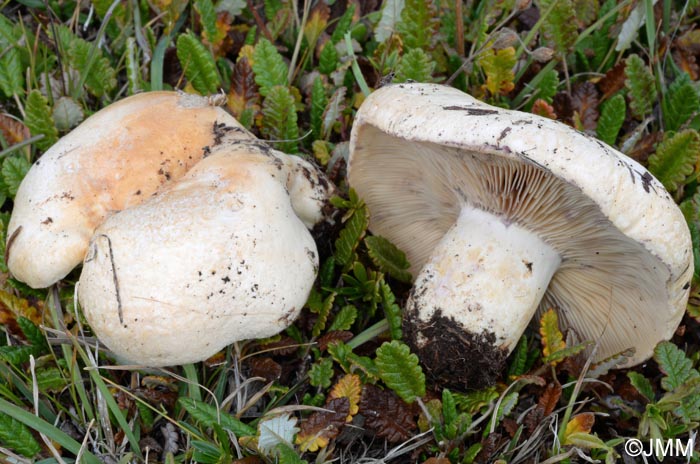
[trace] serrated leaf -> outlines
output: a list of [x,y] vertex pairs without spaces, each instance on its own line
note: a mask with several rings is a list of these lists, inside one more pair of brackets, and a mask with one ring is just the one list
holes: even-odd
[[333,366],[332,361],[328,358],[322,358],[322,359],[313,364],[309,372],[309,383],[313,386],[327,388],[331,385],[331,380],[333,376]]
[[345,397],[328,399],[325,406],[328,411],[314,413],[301,424],[301,430],[294,442],[300,446],[300,450],[304,452],[308,451],[314,452],[329,445],[329,442],[339,434],[341,429],[344,425],[349,412],[349,400]]
[[534,96],[551,104],[554,96],[557,92],[559,81],[558,73],[555,69],[551,69],[543,74],[536,86]]
[[54,367],[36,370],[36,374],[37,384],[40,390],[45,393],[50,392],[57,393],[63,390],[67,384],[67,380],[63,375],[61,369]]
[[352,305],[346,305],[341,309],[335,317],[332,324],[328,329],[328,331],[349,330],[354,323],[357,317],[357,308]]
[[419,364],[418,357],[410,352],[409,347],[403,343],[395,340],[391,342],[385,342],[377,349],[375,363],[379,371],[380,379],[401,398],[405,401],[410,404],[417,398],[425,396],[425,376]]
[[416,48],[410,50],[402,56],[396,71],[393,81],[397,83],[409,81],[410,80],[418,82],[433,82],[432,74],[435,68],[436,64],[421,48]]
[[352,374],[347,374],[338,380],[331,390],[329,396],[330,399],[340,398],[343,397],[348,399],[349,403],[349,413],[346,422],[351,422],[354,415],[356,415],[359,409],[359,403],[362,391],[362,387],[359,376]]
[[586,342],[584,343],[578,344],[570,347],[566,347],[551,354],[543,358],[543,362],[548,363],[555,365],[560,361],[565,359],[576,355],[580,353],[588,347],[592,342]]
[[324,74],[329,75],[335,71],[340,63],[338,53],[333,42],[328,40],[323,47],[319,56],[319,61],[318,68],[319,72]]
[[608,373],[610,369],[618,368],[626,364],[636,351],[633,347],[622,352],[614,354],[606,358],[591,366],[587,374],[587,377],[597,379]]
[[395,32],[397,23],[401,20],[401,15],[405,4],[405,0],[385,0],[381,12],[381,18],[378,24],[374,30],[374,38],[379,43],[383,43]]
[[25,299],[8,292],[0,289],[0,301],[4,307],[8,309],[17,319],[21,318],[27,318],[36,325],[42,324],[42,316],[36,307],[30,305],[27,299]]
[[400,340],[402,337],[402,312],[400,306],[396,303],[396,299],[389,285],[382,279],[380,286],[380,292],[382,300],[382,306],[384,310],[385,316],[389,324],[389,330],[393,340]]
[[320,77],[317,77],[314,81],[312,88],[311,95],[310,122],[313,137],[317,142],[322,136],[322,129],[323,117],[328,101],[323,83]]
[[635,54],[631,54],[626,60],[625,74],[626,78],[625,83],[630,100],[630,110],[635,117],[642,119],[651,112],[653,105],[657,98],[657,91],[654,78],[651,72],[640,57]]
[[395,26],[401,37],[404,44],[407,49],[420,49],[427,50],[432,49],[437,38],[439,26],[439,21],[437,18],[437,10],[435,4],[435,0],[405,0],[405,6],[401,12],[401,21]]
[[3,360],[12,365],[18,366],[29,361],[31,355],[35,355],[36,349],[32,346],[0,346],[0,360]]
[[628,377],[632,386],[650,402],[653,402],[655,398],[655,394],[651,382],[645,377],[641,374],[635,371],[631,371],[627,373],[627,377]]
[[299,132],[297,122],[297,116],[294,98],[290,92],[288,87],[278,85],[268,89],[267,94],[263,102],[262,111],[263,115],[261,133],[271,140],[281,141],[274,146],[279,150],[288,153],[296,153],[298,150],[298,142]]
[[58,137],[58,133],[48,103],[38,90],[32,90],[27,97],[25,104],[25,115],[24,122],[33,136],[44,135],[43,138],[34,143],[40,150],[45,151],[57,141]]
[[318,337],[325,328],[326,324],[334,302],[336,295],[335,293],[330,293],[325,299],[322,304],[317,313],[317,318],[312,329],[312,337]]
[[495,387],[490,387],[485,389],[473,391],[465,394],[453,393],[456,403],[461,411],[472,414],[477,412],[492,402],[498,399],[499,395]]
[[676,191],[688,176],[693,173],[695,166],[700,158],[700,134],[696,131],[692,129],[687,129],[665,138],[658,146],[655,153],[649,157],[649,169],[654,176],[670,191]]
[[368,213],[366,207],[362,206],[354,211],[352,215],[346,223],[344,228],[340,233],[335,243],[335,256],[338,263],[344,266],[349,265],[353,260],[354,253],[360,241],[365,235],[369,222]]
[[288,70],[282,57],[273,44],[265,38],[261,38],[255,47],[253,54],[253,63],[252,67],[255,74],[255,81],[260,88],[260,95],[267,96],[271,89],[277,86],[288,86],[287,74]]
[[626,114],[626,106],[624,97],[619,93],[602,105],[600,115],[596,129],[596,134],[599,139],[612,146],[614,145],[621,127],[624,122]]
[[283,415],[261,421],[258,425],[259,434],[257,447],[264,455],[271,456],[280,444],[291,445],[296,434],[299,430],[297,426],[297,419],[292,417],[288,414]]
[[190,33],[180,35],[177,40],[177,56],[180,63],[189,82],[197,92],[204,95],[213,94],[218,91],[220,84],[219,77],[217,73],[215,61],[208,49],[195,37]]
[[410,283],[412,279],[412,275],[408,271],[410,264],[407,259],[405,253],[384,237],[378,236],[367,236],[364,241],[368,251],[369,256],[380,271],[388,274],[392,277],[401,282]]
[[237,61],[233,69],[231,77],[231,84],[227,98],[227,104],[234,116],[240,120],[243,119],[243,115],[246,110],[259,111],[259,101],[260,97],[257,84],[255,83],[254,74],[248,57],[242,56]]
[[350,31],[355,10],[355,4],[349,4],[343,15],[341,17],[336,24],[335,28],[331,36],[331,41],[335,44],[342,40],[346,32]]
[[38,326],[33,323],[30,319],[21,316],[16,319],[17,323],[27,340],[35,349],[35,354],[39,353],[43,350],[49,348],[44,334]]
[[217,29],[217,15],[212,0],[196,0],[194,3],[194,8],[199,15],[202,28],[202,36],[208,43],[215,47],[223,38],[223,34]]
[[661,382],[662,387],[669,392],[674,390],[690,380],[700,377],[700,373],[694,368],[692,362],[685,354],[685,353],[671,342],[661,342],[656,347],[654,351],[654,358],[658,364],[660,369],[665,375]]
[[214,425],[219,425],[223,428],[232,432],[238,437],[245,436],[252,436],[256,434],[256,430],[248,425],[240,421],[227,412],[219,411],[213,406],[201,401],[181,396],[178,400],[178,404],[182,407],[196,420],[205,426],[210,427]]
[[11,97],[14,95],[22,95],[24,84],[24,71],[19,50],[14,47],[0,51],[0,88],[7,97]]
[[508,47],[498,50],[492,48],[488,48],[480,54],[477,62],[484,72],[486,76],[486,81],[485,86],[492,95],[504,95],[510,92],[514,87],[514,80],[515,76],[513,70],[516,63],[515,51],[514,47]]
[[700,112],[700,98],[697,91],[691,83],[688,73],[682,73],[669,87],[665,95],[662,103],[663,117],[666,131],[676,131],[682,127],[693,115]]
[[98,46],[97,42],[88,42],[78,37],[66,26],[60,26],[58,29],[58,35],[64,52],[64,56],[71,68],[75,69],[90,92],[99,98],[115,88],[117,84],[116,72],[108,60]]
[[345,108],[344,101],[347,88],[343,86],[337,89],[331,97],[322,116],[321,134],[326,141],[329,137],[337,120],[340,119]]
[[3,182],[10,196],[14,197],[16,194],[20,184],[31,166],[25,157],[21,156],[13,156],[5,159],[2,165],[1,173],[3,178]]
[[4,447],[8,448],[28,458],[32,458],[41,451],[41,447],[32,434],[30,430],[26,425],[7,414],[0,414],[0,444]]
[[566,348],[566,344],[563,339],[563,336],[558,325],[558,316],[555,310],[550,308],[542,316],[540,320],[540,331],[543,357],[545,358],[557,352]]
[[566,54],[574,45],[578,37],[578,33],[576,22],[571,20],[575,17],[575,11],[571,0],[538,0],[536,3],[540,12],[544,16],[545,12],[549,12],[546,17],[543,17],[542,31],[544,36],[548,42],[555,50],[561,54]]
[[700,191],[690,198],[684,201],[680,204],[680,208],[689,227],[691,238],[694,257],[694,273],[693,280],[697,280],[700,279]]
[[330,14],[330,9],[324,2],[320,2],[315,5],[305,23],[303,29],[304,38],[306,39],[308,47],[311,49],[315,48],[317,40],[326,28]]
[[511,363],[508,369],[508,377],[510,380],[526,373],[526,368],[528,357],[528,341],[527,336],[523,335],[516,346],[511,355]]
[[457,413],[456,402],[453,396],[449,389],[444,389],[442,393],[442,411],[443,421],[446,426],[455,422],[457,418]]

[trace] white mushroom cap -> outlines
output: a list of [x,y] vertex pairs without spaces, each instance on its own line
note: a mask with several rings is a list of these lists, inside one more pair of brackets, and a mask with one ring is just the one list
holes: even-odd
[[8,229],[7,251],[9,268],[14,277],[35,288],[47,287],[65,276],[82,261],[95,228],[114,212],[140,203],[151,195],[163,184],[179,178],[203,157],[227,132],[234,131],[242,138],[253,138],[232,116],[213,104],[208,98],[174,92],[149,92],[126,98],[99,111],[57,142],[34,164],[19,187]]
[[235,341],[274,335],[292,323],[304,305],[314,282],[318,267],[317,248],[308,229],[322,218],[333,188],[313,166],[299,157],[286,155],[257,142],[223,143],[181,179],[141,204],[113,215],[96,230],[84,263],[78,287],[79,302],[91,328],[104,344],[123,359],[147,366],[175,365],[203,360]]
[[[440,85],[402,84],[381,88],[366,99],[355,118],[351,139],[348,182],[369,205],[371,232],[387,237],[407,253],[416,280],[404,322],[410,340],[428,364],[436,362],[435,372],[472,368],[475,376],[489,377],[486,365],[464,351],[487,353],[499,364],[512,349],[536,309],[558,308],[561,323],[584,340],[600,341],[594,360],[600,360],[631,347],[637,349],[628,366],[649,358],[657,342],[671,338],[685,311],[693,268],[690,235],[684,217],[662,185],[642,166],[601,142],[560,123],[533,115],[489,106],[457,90]],[[453,354],[444,342],[452,340]]]

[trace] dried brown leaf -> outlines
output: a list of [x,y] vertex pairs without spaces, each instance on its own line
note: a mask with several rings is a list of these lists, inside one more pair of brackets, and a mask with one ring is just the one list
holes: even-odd
[[366,384],[363,389],[360,405],[360,413],[366,418],[365,427],[380,437],[392,443],[397,443],[411,438],[416,427],[415,414],[414,408],[405,403],[393,393],[370,384]]
[[314,452],[328,445],[331,439],[336,437],[345,423],[350,410],[350,402],[346,396],[329,400],[324,407],[330,412],[315,412],[300,424],[300,431],[297,435],[295,442],[300,448],[303,453],[307,451]]
[[347,342],[355,336],[352,332],[343,330],[337,330],[335,331],[331,331],[327,333],[322,336],[317,340],[318,346],[321,351],[325,351],[331,343],[340,341]]
[[299,346],[297,342],[292,338],[288,336],[284,336],[280,340],[273,342],[264,344],[263,349],[273,355],[286,356],[293,354],[296,352]]
[[502,438],[501,434],[497,433],[491,433],[485,438],[481,441],[482,448],[474,460],[474,463],[481,464],[492,462],[495,455],[498,451],[502,442]]
[[228,106],[235,117],[240,117],[241,113],[247,108],[254,108],[257,112],[260,108],[259,103],[260,98],[258,86],[255,82],[254,75],[251,65],[247,57],[244,56],[239,59],[234,67],[231,77],[231,84],[228,95]]
[[14,145],[27,139],[30,137],[30,131],[23,123],[5,114],[0,114],[0,133],[8,146]]
[[251,371],[251,376],[264,378],[267,382],[271,382],[280,379],[282,372],[282,366],[269,357],[253,357],[248,361]]
[[450,460],[448,458],[440,457],[432,457],[422,463],[425,464],[450,464]]
[[597,84],[602,94],[601,100],[606,100],[623,88],[624,88],[626,76],[625,75],[625,71],[626,61],[621,61],[605,73],[605,76],[599,80]]
[[572,98],[570,94],[565,91],[556,94],[553,98],[553,102],[552,104],[554,111],[557,115],[559,120],[568,124],[572,126],[573,120],[573,109]]
[[542,99],[537,99],[534,103],[531,110],[532,113],[541,116],[546,117],[550,119],[556,119],[557,115],[554,110],[553,106],[552,106]]
[[577,128],[581,130],[593,131],[596,127],[599,114],[598,109],[599,102],[597,88],[590,82],[584,82],[574,87],[572,98],[572,103],[574,110],[582,126]]
[[547,387],[544,392],[540,397],[538,401],[538,405],[541,406],[545,417],[546,416],[550,415],[556,407],[561,396],[562,392],[562,386],[558,383],[550,383]]

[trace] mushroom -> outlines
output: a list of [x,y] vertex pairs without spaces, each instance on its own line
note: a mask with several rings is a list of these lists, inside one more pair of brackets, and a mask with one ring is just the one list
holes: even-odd
[[556,307],[561,324],[583,340],[597,341],[594,362],[634,347],[635,351],[625,366],[635,365],[650,357],[657,342],[671,338],[685,311],[693,269],[691,239],[685,219],[667,191],[644,167],[609,146],[563,124],[534,115],[489,106],[451,87],[423,84],[401,84],[381,88],[366,99],[356,115],[350,142],[349,183],[367,203],[371,215],[370,230],[391,240],[406,252],[415,281],[405,308],[404,325],[406,337],[433,378],[454,386],[474,388],[492,383],[536,312]]
[[119,357],[130,362],[153,367],[195,362],[206,359],[234,341],[271,336],[293,323],[306,301],[318,269],[318,251],[309,229],[324,220],[332,209],[327,201],[335,189],[314,166],[299,157],[283,154],[258,141],[225,141],[181,179],[171,184],[141,204],[122,211],[108,218],[94,233],[78,284],[78,298],[86,318],[98,338]]
[[244,138],[252,137],[236,120],[209,98],[181,93],[164,91],[139,94],[119,101],[96,113],[71,132],[62,138],[34,163],[19,187],[9,225],[6,256],[9,268],[14,277],[35,288],[47,287],[64,277],[83,260],[90,239],[95,229],[110,214],[140,203],[151,195],[162,185],[179,178],[211,150],[228,130]]

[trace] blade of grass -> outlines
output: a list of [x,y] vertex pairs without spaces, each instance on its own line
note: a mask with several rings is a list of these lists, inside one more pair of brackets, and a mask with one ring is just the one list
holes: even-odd
[[352,61],[352,69],[355,79],[364,95],[369,96],[371,92],[362,74],[360,69],[353,49],[351,35],[349,30],[344,37],[347,52]]
[[198,377],[196,368],[194,364],[190,363],[182,366],[187,380],[188,396],[193,399],[198,401],[202,401],[202,397],[199,385]]
[[49,423],[29,412],[1,398],[0,399],[0,412],[6,414],[23,423],[39,433],[43,434],[69,451],[76,455],[82,452],[83,462],[87,464],[101,464],[101,461],[93,454],[82,449],[79,443],[62,431]]

